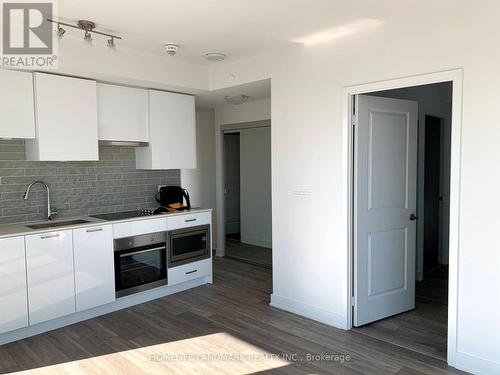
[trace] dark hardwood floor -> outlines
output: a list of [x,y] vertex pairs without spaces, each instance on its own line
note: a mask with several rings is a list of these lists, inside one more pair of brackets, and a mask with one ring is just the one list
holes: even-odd
[[416,283],[415,300],[415,309],[411,311],[381,320],[355,329],[358,332],[393,344],[419,352],[445,361],[447,357],[447,316],[448,310],[447,306],[448,290],[448,268],[441,266],[431,273],[425,276],[424,280]]
[[226,239],[226,257],[236,260],[248,263],[253,265],[258,266],[264,267],[270,269],[272,268],[272,251],[271,249],[253,245],[243,243],[237,240],[230,239]]
[[[215,283],[133,307],[0,347],[0,374],[29,369],[34,374],[222,374],[397,374],[443,374],[460,373],[446,365],[444,361],[353,331],[344,331],[268,306],[272,286],[270,270],[227,259],[215,259]],[[307,354],[328,354],[342,356],[337,358],[308,360]],[[283,354],[294,355],[284,359]]]

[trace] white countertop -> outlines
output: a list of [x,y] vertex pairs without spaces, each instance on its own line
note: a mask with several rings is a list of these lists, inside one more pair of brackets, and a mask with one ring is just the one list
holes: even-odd
[[[65,230],[78,228],[91,227],[97,224],[113,224],[117,223],[156,219],[169,216],[185,215],[194,213],[205,212],[211,212],[213,209],[193,208],[189,210],[165,213],[147,216],[141,216],[119,220],[104,220],[86,216],[62,218],[62,219],[50,221],[40,221],[23,223],[0,225],[0,238],[5,238],[10,237],[27,235]],[[85,220],[89,222],[85,223],[37,229],[32,229],[26,226],[29,225],[64,222],[72,220]]]

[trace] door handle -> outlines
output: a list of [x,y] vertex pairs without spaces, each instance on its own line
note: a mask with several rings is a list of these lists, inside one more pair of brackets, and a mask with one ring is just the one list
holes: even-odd
[[91,229],[87,229],[86,232],[89,233],[103,231],[103,228],[95,228]]
[[410,220],[413,221],[417,220],[418,218],[415,214],[411,214],[410,216]]
[[60,234],[58,233],[55,234],[43,235],[39,238],[44,239],[56,238],[60,236]]

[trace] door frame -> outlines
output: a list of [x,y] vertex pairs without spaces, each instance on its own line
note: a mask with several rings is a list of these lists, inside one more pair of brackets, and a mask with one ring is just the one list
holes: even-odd
[[[259,120],[246,122],[223,124],[216,131],[216,153],[216,167],[220,172],[216,178],[216,213],[215,211],[216,221],[217,243],[216,256],[225,257],[225,209],[224,186],[224,180],[225,172],[224,167],[225,163],[224,134],[232,132],[240,132],[241,130],[254,128],[271,127],[271,119],[267,120]],[[220,146],[217,149],[217,140]]]
[[[221,148],[223,152],[222,159],[224,163],[222,170],[223,173],[222,178],[222,185],[223,195],[224,203],[223,201],[224,213],[224,239],[227,235],[226,226],[226,188],[227,184],[226,177],[226,170],[225,165],[226,159],[226,140],[225,135],[232,134],[236,134],[240,135],[242,129],[236,129],[232,130],[222,130],[222,146]],[[241,208],[239,214],[239,219],[240,231],[241,233]],[[238,192],[241,199],[241,185]],[[241,172],[240,174],[240,180],[241,178]],[[238,150],[239,153],[239,147]]]
[[346,302],[347,329],[353,329],[353,297],[354,289],[353,285],[354,277],[353,267],[354,263],[353,251],[354,217],[353,191],[354,181],[353,117],[353,96],[372,92],[445,82],[452,82],[452,103],[450,173],[449,258],[448,316],[447,358],[450,365],[454,364],[457,354],[457,319],[458,297],[458,261],[459,245],[460,174],[461,152],[463,68],[425,74],[344,87],[342,96],[343,116],[343,183],[347,199],[343,204],[342,208],[345,220],[346,230],[346,242],[348,250],[347,278],[346,283],[347,287]]
[[416,277],[417,281],[422,281],[424,274],[424,260],[425,256],[424,239],[425,212],[424,207],[425,171],[425,149],[426,117],[431,116],[440,119],[441,142],[440,147],[440,194],[443,198],[439,206],[439,224],[438,255],[438,261],[442,264],[448,264],[448,256],[444,257],[445,239],[443,235],[445,229],[443,226],[445,219],[449,219],[449,209],[447,216],[444,208],[449,207],[449,192],[443,184],[449,177],[445,172],[446,169],[450,169],[449,151],[450,144],[447,144],[446,140],[451,129],[451,113],[439,112],[426,110],[419,114],[419,122],[420,120],[418,147],[419,152],[418,161],[418,193],[417,214],[418,218],[417,235],[417,268]]

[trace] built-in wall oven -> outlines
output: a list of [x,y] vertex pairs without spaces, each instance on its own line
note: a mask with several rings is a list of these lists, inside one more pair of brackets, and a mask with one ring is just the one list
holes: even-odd
[[155,288],[167,284],[167,257],[166,232],[153,233],[117,239],[114,240],[115,285],[117,298],[149,289]]
[[201,226],[195,226],[181,229],[173,230],[167,232],[168,262],[168,267],[171,268],[180,265],[204,259],[210,258],[210,225],[203,225]]

